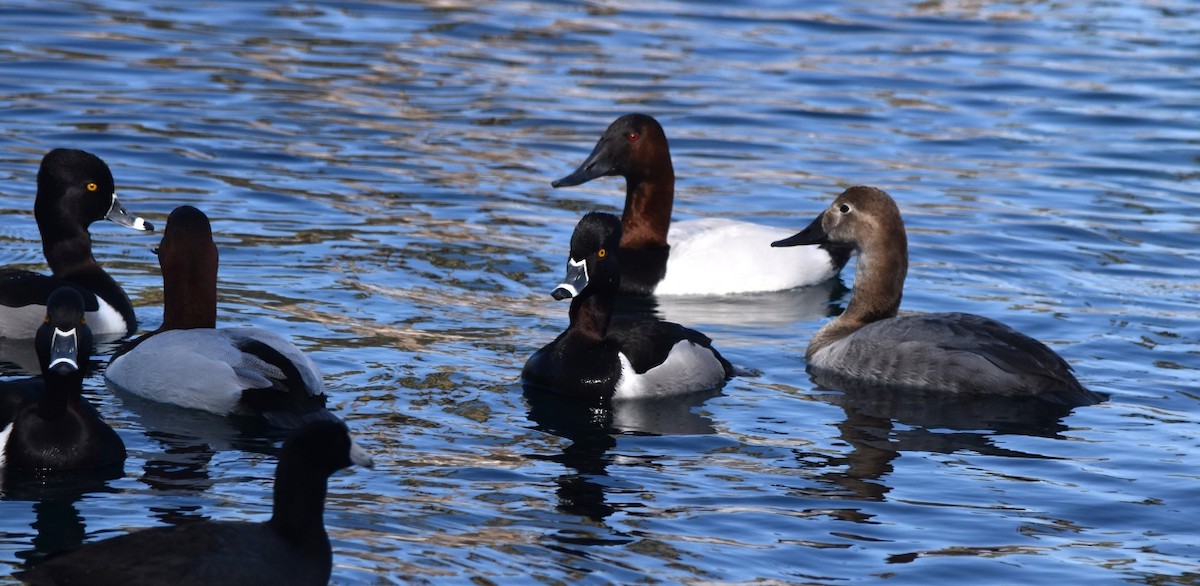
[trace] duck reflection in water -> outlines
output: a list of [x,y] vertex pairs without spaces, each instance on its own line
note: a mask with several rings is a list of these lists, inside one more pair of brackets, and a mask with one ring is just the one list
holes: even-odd
[[[150,510],[154,516],[169,526],[208,519],[209,515],[191,499],[186,497],[209,490],[216,482],[210,473],[217,453],[240,452],[274,456],[278,454],[277,444],[286,438],[286,431],[254,418],[244,417],[227,417],[198,410],[181,410],[174,406],[133,396],[124,397],[124,403],[138,424],[160,450],[146,450],[141,482],[167,497]],[[185,497],[176,502],[171,496]]]
[[847,414],[840,431],[852,449],[845,459],[846,471],[831,475],[833,481],[849,487],[858,497],[879,499],[888,490],[879,480],[891,471],[891,461],[902,451],[949,453],[967,450],[982,454],[1031,458],[1045,457],[998,447],[991,438],[1006,433],[1056,438],[1065,428],[1061,421],[1076,406],[1092,405],[1106,398],[1081,386],[1068,363],[1047,346],[995,320],[967,313],[900,313],[899,308],[908,267],[907,236],[898,206],[888,194],[876,188],[861,186],[846,190],[804,230],[790,238],[771,244],[776,247],[830,243],[853,246],[858,258],[851,300],[843,313],[815,332],[806,352],[807,369],[818,389],[833,390],[821,399],[840,406]]
[[810,286],[780,291],[748,293],[729,295],[652,296],[621,295],[617,298],[613,315],[625,318],[646,317],[684,324],[705,324],[745,330],[749,328],[774,328],[781,331],[800,328],[802,323],[838,315],[842,311],[838,303],[850,290],[838,276]]
[[[31,491],[24,495],[38,499],[32,503],[34,520],[29,526],[35,533],[31,541],[32,549],[17,552],[17,557],[21,558],[26,568],[35,565],[52,553],[63,549],[76,547],[83,543],[86,534],[85,523],[75,504],[86,495],[101,491],[116,492],[102,484],[90,481],[69,487],[59,485],[49,490],[41,490],[42,494],[34,496]],[[5,494],[5,500],[17,500],[12,494]]]
[[[707,399],[720,393],[716,390],[677,397],[637,400],[588,399],[564,396],[526,385],[523,393],[529,409],[529,419],[535,423],[536,429],[571,441],[559,454],[548,455],[536,454],[530,458],[555,462],[563,465],[568,471],[555,479],[559,501],[557,509],[564,514],[577,515],[599,523],[623,506],[608,503],[607,493],[613,490],[615,482],[608,479],[608,466],[619,458],[612,452],[620,435],[640,434],[653,435],[699,435],[716,433],[713,421],[696,411]],[[560,536],[563,541],[585,545],[598,545],[629,542],[632,538],[604,539],[596,537]],[[652,465],[653,455],[643,455],[638,459]]]
[[[846,416],[837,426],[840,438],[850,447],[843,456],[821,458],[821,467],[832,467],[835,471],[821,475],[822,480],[847,491],[851,498],[881,501],[890,490],[886,479],[893,470],[892,462],[904,452],[944,454],[969,453],[991,456],[1031,459],[1042,459],[1050,456],[1002,447],[995,442],[998,437],[1019,435],[1054,439],[1069,428],[1062,421],[1073,410],[1069,406],[1024,398],[989,396],[954,396],[899,393],[894,389],[849,387],[837,390],[823,388],[817,385],[815,399],[841,408]],[[804,453],[801,458],[812,462],[811,453]]]
[[7,478],[0,493],[3,501],[11,501],[4,507],[17,506],[16,501],[32,501],[34,520],[29,526],[35,533],[31,541],[32,549],[16,553],[27,568],[35,565],[52,553],[81,545],[86,537],[86,526],[76,504],[85,497],[101,493],[114,493],[118,490],[110,486],[111,481],[122,477],[121,469],[100,471],[76,471],[33,477]]

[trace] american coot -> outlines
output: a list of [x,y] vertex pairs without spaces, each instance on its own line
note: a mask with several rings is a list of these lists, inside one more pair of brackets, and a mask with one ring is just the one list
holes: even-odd
[[885,191],[863,186],[847,189],[803,231],[771,246],[791,246],[830,242],[854,246],[858,257],[852,297],[844,312],[817,331],[806,349],[808,369],[818,384],[829,387],[862,386],[1004,396],[1029,396],[1053,403],[1080,405],[1096,403],[1104,398],[1084,388],[1076,379],[1069,365],[1057,354],[1043,344],[995,320],[967,313],[922,313],[898,315],[908,263],[906,231],[896,203]]
[[88,322],[94,335],[128,335],[136,330],[136,320],[131,302],[121,287],[102,269],[93,256],[88,228],[95,221],[105,219],[139,230],[152,231],[153,226],[141,218],[130,215],[117,199],[112,175],[107,165],[95,155],[80,150],[56,149],[44,156],[38,174],[34,212],[42,240],[43,251],[53,275],[49,276],[21,269],[0,269],[0,338],[31,338],[44,317],[46,300],[53,291],[65,285],[73,286],[84,296]]
[[298,429],[285,443],[277,464],[272,518],[265,522],[204,521],[167,527],[156,527],[93,543],[51,557],[34,568],[15,575],[21,580],[34,585],[86,585],[91,586],[128,585],[255,585],[278,586],[326,585],[330,579],[333,552],[322,520],[328,479],[334,472],[354,464],[372,468],[374,462],[351,439],[344,423],[326,421],[310,423]]
[[171,212],[158,253],[164,281],[164,319],[161,327],[126,344],[115,353],[104,375],[111,388],[152,400],[227,415],[261,416],[274,425],[290,429],[311,420],[338,420],[324,407],[326,399],[321,374],[313,361],[288,341],[265,329],[248,327],[216,328],[218,254],[207,215],[192,206],[182,206]]
[[619,290],[622,274],[615,251],[621,240],[621,222],[611,214],[592,212],[580,219],[572,237],[566,280],[551,293],[557,299],[571,298],[568,328],[552,342],[536,352],[526,363],[521,375],[526,383],[560,393],[585,397],[639,398],[671,395],[713,389],[733,374],[732,366],[713,348],[709,337],[678,324],[650,319],[612,320],[612,312]]
[[552,183],[554,187],[575,186],[599,177],[616,175],[625,176],[627,188],[622,222],[624,230],[618,253],[622,269],[621,292],[658,295],[721,294],[782,290],[815,284],[833,278],[849,260],[850,248],[829,243],[772,252],[766,245],[790,234],[785,230],[752,223],[712,217],[671,223],[675,178],[667,138],[658,121],[644,114],[628,114],[617,119],[605,130],[591,154],[573,173]]

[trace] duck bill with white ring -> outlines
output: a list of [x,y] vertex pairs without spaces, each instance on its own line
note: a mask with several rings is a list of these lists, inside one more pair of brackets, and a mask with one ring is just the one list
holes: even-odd
[[777,241],[771,243],[771,247],[787,247],[805,245],[815,245],[826,244],[830,242],[829,237],[822,224],[825,213],[823,210],[808,226],[798,233],[790,237]]
[[61,375],[70,374],[79,370],[78,357],[79,340],[76,327],[66,331],[55,327],[50,346],[50,352],[48,370],[56,372]]
[[132,228],[136,230],[154,232],[154,226],[141,217],[130,214],[119,201],[115,193],[112,196],[112,202],[110,208],[104,218],[120,225]]
[[578,296],[588,284],[589,280],[585,258],[578,261],[572,259],[568,259],[565,280],[550,293],[555,300],[561,300]]

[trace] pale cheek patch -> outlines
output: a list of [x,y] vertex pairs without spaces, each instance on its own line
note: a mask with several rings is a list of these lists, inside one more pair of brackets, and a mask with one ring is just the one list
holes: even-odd
[[0,432],[0,470],[4,469],[6,462],[6,451],[8,440],[11,434],[13,426],[11,422]]

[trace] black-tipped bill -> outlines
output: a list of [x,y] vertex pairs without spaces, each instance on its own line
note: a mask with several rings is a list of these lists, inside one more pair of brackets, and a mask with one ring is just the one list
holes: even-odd
[[77,329],[73,328],[68,331],[64,331],[56,327],[51,341],[49,370],[57,370],[64,374],[79,371],[78,356],[78,340]]
[[786,247],[803,245],[824,244],[828,243],[828,235],[823,228],[822,223],[824,212],[822,212],[804,229],[800,232],[788,238],[772,242],[771,247]]
[[576,170],[567,176],[550,183],[554,188],[576,186],[597,178],[608,175],[615,174],[615,167],[611,161],[612,157],[608,155],[607,140],[602,139],[597,144],[592,152]]
[[136,230],[154,232],[154,226],[141,217],[130,214],[119,201],[114,192],[110,209],[104,218],[120,225],[132,228]]
[[588,276],[586,264],[586,259],[577,261],[568,258],[565,280],[555,288],[550,294],[557,300],[561,300],[577,296],[588,284]]

